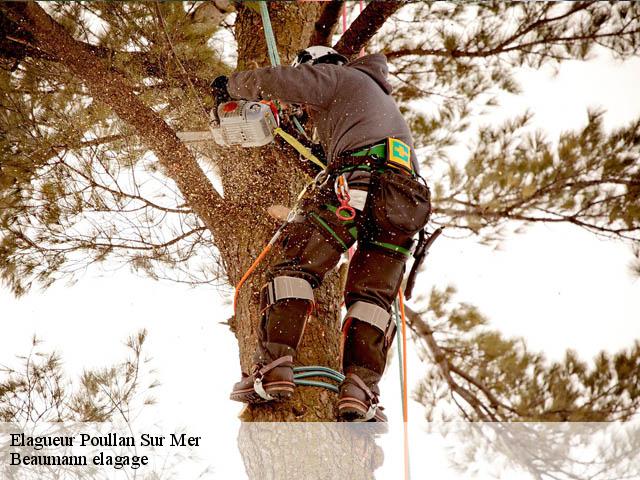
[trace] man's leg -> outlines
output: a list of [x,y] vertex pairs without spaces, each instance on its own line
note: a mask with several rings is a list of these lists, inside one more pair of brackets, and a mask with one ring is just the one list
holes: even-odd
[[359,248],[351,261],[346,287],[345,300],[348,309],[343,328],[343,368],[346,378],[341,386],[338,407],[339,417],[343,420],[385,420],[384,415],[377,408],[379,392],[378,383],[385,368],[387,353],[395,334],[395,325],[390,312],[404,275],[405,267],[413,242],[412,238],[426,223],[430,212],[429,193],[427,187],[408,176],[388,171],[381,174],[375,172],[371,177],[367,207],[358,223]]
[[[305,289],[310,292],[320,285],[326,273],[337,265],[345,248],[335,242],[330,240],[313,220],[315,213],[311,211],[310,218],[303,223],[291,225],[291,233],[284,239],[280,256],[269,270],[269,282],[263,287],[261,297],[261,319],[259,345],[255,357],[256,363],[261,363],[285,355],[294,355],[301,340],[305,325],[313,305],[313,296],[298,295],[294,288],[276,288],[279,283],[298,285],[298,291]],[[332,230],[336,231],[336,226],[324,221]]]
[[[254,371],[235,386],[231,398],[238,401],[257,402],[275,398],[287,398],[293,390],[292,361],[302,336],[306,322],[313,305],[313,289],[320,285],[326,273],[336,266],[341,256],[355,240],[347,222],[340,221],[322,202],[322,198],[331,197],[327,194],[321,196],[313,206],[306,211],[302,222],[292,223],[287,227],[278,258],[269,270],[268,281],[261,291],[261,318],[258,347],[254,357]],[[255,386],[256,377],[260,377],[260,382]]]
[[384,251],[381,247],[362,242],[351,261],[346,287],[345,300],[348,309],[343,326],[343,369],[346,379],[342,386],[340,400],[338,407],[340,417],[345,420],[371,420],[375,414],[377,420],[385,420],[384,415],[374,407],[369,408],[378,403],[379,390],[378,383],[385,369],[387,353],[395,334],[395,324],[391,315],[391,307],[403,277],[406,259],[394,253]]

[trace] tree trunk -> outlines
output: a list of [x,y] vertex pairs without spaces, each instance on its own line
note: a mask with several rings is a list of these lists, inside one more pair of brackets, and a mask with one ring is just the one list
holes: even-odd
[[[226,149],[216,160],[225,193],[224,200],[213,188],[191,154],[162,119],[136,97],[130,84],[119,74],[109,70],[95,54],[76,41],[39,6],[31,3],[4,6],[16,22],[34,35],[38,46],[81,78],[96,99],[111,107],[121,119],[135,127],[142,141],[155,153],[167,176],[174,180],[188,204],[212,232],[230,282],[234,286],[263,248],[278,225],[267,215],[267,208],[274,204],[292,205],[306,181],[298,163],[297,154],[288,147],[274,145],[258,149]],[[327,427],[314,433],[314,445],[301,444],[299,435],[291,435],[264,424],[265,429],[253,430],[241,427],[239,446],[250,478],[289,478],[288,471],[295,478],[336,478],[347,473],[354,479],[370,479],[382,459],[371,434],[362,435],[354,428]],[[340,273],[336,271],[328,274],[322,286],[315,291],[317,307],[307,326],[296,361],[300,365],[321,365],[339,369],[340,311],[343,284]],[[327,390],[310,387],[298,388],[291,401],[246,408],[241,416],[244,421],[256,422],[295,421],[302,422],[335,421],[335,395]],[[323,5],[319,2],[271,2],[269,6],[274,30],[283,63],[289,63],[297,51],[307,46]],[[239,345],[242,370],[249,370],[257,339],[259,290],[264,283],[265,271],[272,254],[240,291],[237,314],[234,320]],[[260,16],[239,3],[236,35],[238,43],[238,69],[244,69],[267,65],[268,56]],[[308,463],[300,462],[301,449],[306,450],[321,468],[312,474]],[[232,359],[219,359],[220,364],[228,364]]]
[[[292,478],[322,479],[347,477],[359,480],[374,479],[374,470],[382,464],[383,455],[376,444],[370,427],[348,428],[339,424],[303,426],[243,423],[239,430],[238,445],[248,477],[253,480]],[[236,239],[238,250],[233,260],[226,265],[230,278],[236,283],[265,245],[275,226],[266,213],[266,209],[273,204],[293,205],[296,197],[306,181],[297,166],[297,154],[288,148],[266,147],[259,150],[237,150],[228,154],[220,163],[226,199],[243,206],[245,214],[237,226]],[[295,364],[321,365],[340,369],[339,351],[342,289],[342,272],[335,271],[326,276],[322,286],[315,291],[317,308],[307,325]],[[246,407],[240,418],[246,422],[335,422],[336,395],[327,390],[310,387],[299,387],[289,402]],[[299,50],[307,46],[320,12],[320,2],[270,2],[270,14],[282,61],[287,64]],[[264,283],[265,263],[240,293],[235,324],[240,350],[241,364],[245,372],[249,369],[257,338],[259,290]],[[269,65],[260,17],[240,4],[236,26],[239,70]]]
[[[266,209],[273,204],[293,205],[297,195],[307,181],[298,167],[297,155],[293,150],[270,146],[261,149],[239,150],[234,151],[235,156],[228,155],[221,163],[225,197],[243,208],[244,214],[237,226],[236,239],[238,249],[234,256],[228,256],[227,271],[231,279],[236,283],[266,244],[276,225],[266,214]],[[317,308],[307,325],[296,363],[302,365],[323,365],[339,370],[339,330],[342,284],[338,272],[332,272],[315,292]],[[299,50],[306,47],[320,12],[321,2],[269,2],[270,15],[282,62],[287,65]],[[241,418],[246,421],[335,421],[335,395],[331,392],[310,387],[298,388],[292,400],[285,403],[246,408]],[[268,259],[263,266],[243,288],[240,293],[236,322],[236,331],[239,343],[241,364],[244,371],[249,370],[257,336],[259,289],[264,283],[264,274]],[[238,70],[269,65],[260,15],[240,4],[236,26],[238,46]],[[259,227],[260,235],[255,234]]]
[[[292,205],[306,181],[299,167],[297,155],[292,149],[278,145],[255,149],[225,149],[216,160],[226,197],[220,197],[207,179],[189,150],[179,141],[174,132],[156,113],[137,98],[126,78],[116,72],[110,71],[100,59],[80,42],[76,41],[36,3],[7,3],[2,8],[20,27],[32,34],[39,48],[67,67],[85,83],[95,99],[111,107],[120,118],[134,127],[142,140],[156,155],[167,176],[174,180],[188,204],[213,234],[231,284],[235,285],[266,244],[278,225],[265,212],[271,204]],[[307,327],[297,360],[298,364],[308,365],[315,364],[339,369],[339,327],[342,290],[338,272],[332,272],[316,292],[317,308]],[[274,31],[283,63],[288,63],[299,49],[306,47],[322,8],[321,2],[270,2],[269,7]],[[290,402],[247,409],[242,418],[248,421],[334,421],[335,396],[328,391],[311,388],[300,388]],[[240,351],[240,360],[244,372],[249,369],[257,338],[259,289],[264,282],[264,274],[269,258],[242,289],[235,322]],[[268,57],[260,15],[239,3],[236,30],[238,42],[238,69],[268,65]]]

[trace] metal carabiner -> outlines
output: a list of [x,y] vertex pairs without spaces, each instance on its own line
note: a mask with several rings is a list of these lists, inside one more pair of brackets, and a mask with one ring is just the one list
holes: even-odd
[[[356,209],[349,205],[350,199],[348,184],[343,174],[337,177],[335,182],[334,189],[337,197],[341,205],[336,210],[335,214],[341,221],[350,221],[354,219],[356,215]],[[347,216],[342,215],[342,212],[347,212]]]

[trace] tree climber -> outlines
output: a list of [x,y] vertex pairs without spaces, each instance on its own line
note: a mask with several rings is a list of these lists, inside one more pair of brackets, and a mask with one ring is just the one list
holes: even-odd
[[342,328],[342,367],[346,378],[339,388],[338,419],[345,421],[387,421],[378,404],[379,382],[385,367],[387,352],[395,334],[395,325],[390,314],[392,304],[399,289],[415,234],[426,225],[430,212],[429,190],[419,174],[410,131],[391,95],[386,58],[380,54],[367,55],[351,62],[331,48],[315,45],[300,52],[292,65],[258,69],[216,78],[212,84],[217,99],[277,100],[306,106],[328,161],[326,180],[316,189],[313,198],[304,199],[297,218],[287,225],[278,258],[268,271],[268,282],[261,290],[261,325],[253,370],[234,385],[230,399],[250,403],[288,399],[294,390],[293,360],[314,302],[313,292],[328,271],[337,265],[343,253],[358,239],[358,248],[350,263],[345,292],[345,303],[348,310]]

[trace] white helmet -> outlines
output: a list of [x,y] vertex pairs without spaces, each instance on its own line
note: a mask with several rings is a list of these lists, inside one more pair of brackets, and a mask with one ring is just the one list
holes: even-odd
[[303,64],[309,64],[313,65],[325,63],[340,65],[348,63],[348,59],[332,48],[324,46],[311,46],[299,52],[292,64],[293,68]]

